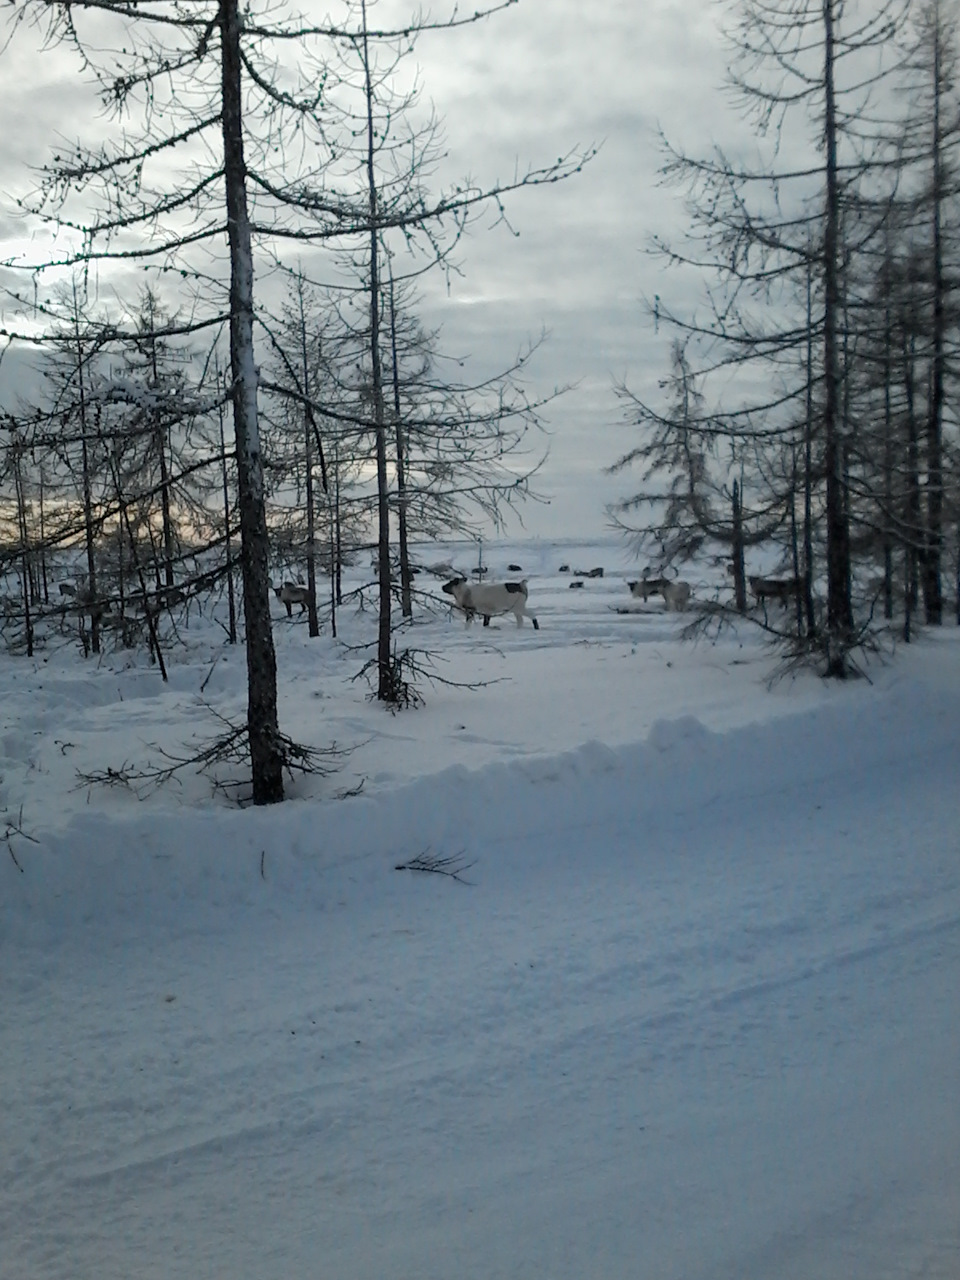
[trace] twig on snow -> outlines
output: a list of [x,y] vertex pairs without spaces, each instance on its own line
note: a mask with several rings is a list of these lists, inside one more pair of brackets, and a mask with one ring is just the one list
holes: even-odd
[[465,856],[464,850],[452,855],[442,855],[433,853],[429,847],[408,862],[395,865],[395,870],[405,870],[443,875],[466,884],[473,883],[463,878],[462,873],[475,866],[475,861],[467,862],[463,860]]
[[23,875],[24,869],[17,858],[13,847],[12,838],[17,835],[34,844],[39,844],[38,840],[26,832],[23,828],[23,808],[21,804],[17,820],[5,818],[5,829],[1,838],[6,842],[9,854],[19,872]]

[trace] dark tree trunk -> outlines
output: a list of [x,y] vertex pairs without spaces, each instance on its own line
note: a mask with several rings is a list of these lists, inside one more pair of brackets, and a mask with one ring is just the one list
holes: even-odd
[[[75,282],[73,288],[73,313],[79,414],[81,433],[81,472],[84,514],[85,544],[87,564],[87,583],[86,590],[91,604],[96,600],[98,587],[96,569],[95,542],[96,533],[93,512],[92,489],[88,443],[88,409],[86,397],[86,375],[83,344],[80,328],[79,302]],[[91,609],[91,623],[90,646],[92,652],[100,653],[100,618],[96,609]]]
[[808,639],[816,636],[817,626],[813,594],[813,452],[814,419],[813,384],[814,373],[813,364],[814,341],[812,309],[812,259],[808,258],[806,282],[806,311],[807,333],[806,372],[806,394],[804,436],[803,550],[804,554],[802,584]]
[[370,318],[370,349],[377,480],[379,608],[377,658],[378,676],[378,699],[387,701],[394,699],[391,656],[391,577],[390,554],[389,489],[387,469],[386,433],[380,345],[380,289],[378,207],[376,176],[374,168],[375,136],[373,113],[374,92],[367,34],[366,0],[361,0],[363,32],[362,48],[366,110],[366,157],[370,247],[369,264]]
[[45,487],[43,467],[41,463],[38,475],[39,533],[40,537],[39,558],[40,562],[39,569],[42,585],[42,598],[45,605],[49,604],[49,593],[46,546],[45,497]]
[[[230,644],[237,644],[236,612],[232,543],[232,532],[230,516],[230,501],[222,403],[218,407],[219,433],[221,457],[223,500],[224,506],[224,533],[227,574],[228,616],[228,636]],[[217,373],[218,395],[222,385],[218,368]]]
[[389,283],[392,368],[396,445],[396,469],[398,504],[398,534],[401,587],[401,613],[406,618],[412,617],[412,582],[410,567],[407,527],[407,511],[404,432],[402,426],[393,275],[391,270]]
[[825,384],[824,429],[826,482],[827,593],[827,676],[844,677],[847,673],[847,652],[852,639],[853,621],[850,597],[850,540],[845,498],[843,442],[841,438],[838,321],[840,307],[839,286],[839,194],[835,89],[835,45],[834,22],[836,0],[823,0],[826,182],[826,200],[823,263],[824,302],[824,372]]
[[932,175],[932,286],[933,300],[930,393],[926,428],[927,462],[926,497],[927,501],[925,546],[923,560],[923,589],[927,624],[941,625],[943,607],[941,583],[943,498],[942,445],[942,423],[944,396],[944,353],[946,322],[941,213],[944,193],[940,108],[942,64],[941,26],[938,12],[934,32]]
[[254,321],[252,243],[247,209],[246,174],[243,151],[239,0],[221,0],[219,16],[222,64],[222,123],[225,185],[231,269],[230,316],[231,391],[236,446],[248,689],[247,723],[251,758],[253,802],[259,805],[283,800],[282,754],[280,746],[277,706],[276,661],[271,625],[268,569],[269,549],[264,500],[263,468],[258,425],[257,371],[254,360],[253,325]]
[[732,562],[736,608],[740,614],[745,614],[747,609],[745,570],[744,540],[742,520],[742,492],[738,482],[734,480],[732,503]]
[[30,569],[28,544],[29,536],[26,514],[26,502],[22,478],[21,455],[19,446],[15,445],[13,452],[13,469],[17,502],[17,511],[21,558],[21,580],[27,657],[32,657],[34,653],[34,644],[33,623],[31,611]]
[[903,342],[903,368],[906,409],[907,457],[907,497],[905,525],[905,578],[904,583],[905,605],[904,641],[911,641],[913,616],[916,611],[919,597],[918,570],[919,553],[923,536],[919,468],[919,437],[915,406],[915,380],[913,338],[908,338],[905,327]]
[[[319,623],[317,611],[314,490],[313,475],[313,433],[314,425],[309,407],[304,404],[305,487],[307,548],[306,559],[308,598],[308,633],[311,638],[319,637]],[[299,325],[301,344],[301,374],[304,398],[310,399],[310,375],[307,342],[307,333],[303,294],[303,282],[301,277],[298,281]]]
[[795,446],[792,457],[790,503],[790,522],[792,567],[795,585],[795,597],[797,637],[802,639],[804,631],[804,608],[798,525],[796,507],[798,480],[798,470]]
[[[884,312],[883,370],[884,393],[884,447],[883,470],[884,501],[882,543],[884,571],[883,592],[885,620],[890,621],[893,616],[893,536],[891,527],[894,505],[894,445],[891,394],[893,371],[892,348],[892,324],[889,301]],[[888,279],[885,287],[890,288]],[[889,258],[884,265],[889,266]]]
[[165,428],[160,428],[156,434],[156,443],[158,451],[161,488],[161,503],[164,555],[164,580],[167,587],[172,589],[175,583],[174,570],[174,545],[169,486],[170,482],[166,454],[167,445]]

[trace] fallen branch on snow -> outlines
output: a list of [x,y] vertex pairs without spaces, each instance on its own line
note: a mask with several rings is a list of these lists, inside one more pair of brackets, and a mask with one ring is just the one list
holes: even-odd
[[22,821],[23,809],[21,804],[17,820],[5,819],[5,829],[1,838],[6,842],[9,854],[19,872],[23,875],[24,869],[16,856],[11,839],[15,836],[19,836],[33,844],[39,844],[38,840],[30,835],[24,830]]
[[405,870],[443,875],[466,884],[472,883],[463,878],[461,873],[468,870],[475,865],[474,861],[464,862],[464,852],[446,856],[432,853],[428,847],[408,862],[396,865],[394,869],[399,871]]

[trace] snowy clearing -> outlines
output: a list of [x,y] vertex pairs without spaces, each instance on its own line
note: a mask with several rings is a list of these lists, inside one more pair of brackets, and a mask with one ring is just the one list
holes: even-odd
[[[206,706],[235,717],[246,695],[242,659],[208,623],[186,630],[166,687],[140,657],[83,663],[72,644],[52,645],[33,663],[0,655],[0,821],[23,823],[0,850],[0,1276],[14,1278],[440,1280],[895,1280],[960,1276],[960,850],[957,800],[960,637],[948,627],[842,687],[806,675],[767,687],[772,662],[752,634],[689,646],[661,601],[618,615],[636,568],[610,548],[533,544],[489,549],[490,560],[523,562],[540,631],[502,620],[468,629],[443,608],[410,633],[447,679],[487,686],[425,688],[426,708],[389,716],[351,678],[363,659],[275,610],[283,729],[299,740],[350,749],[333,776],[296,782],[281,809],[237,811],[197,777],[139,798],[125,787],[77,786],[77,772],[143,762],[212,732]],[[566,559],[609,572],[572,592],[557,566]],[[458,877],[397,869],[420,856],[450,859]],[[366,638],[370,614],[342,619],[347,642]]]

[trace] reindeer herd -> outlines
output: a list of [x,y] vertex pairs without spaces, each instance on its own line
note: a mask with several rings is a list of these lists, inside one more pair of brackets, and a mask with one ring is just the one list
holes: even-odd
[[[511,615],[521,628],[525,617],[531,621],[535,630],[539,629],[539,619],[528,607],[529,593],[528,580],[483,581],[487,569],[478,567],[474,572],[475,581],[463,573],[458,573],[451,563],[444,561],[424,566],[416,572],[447,579],[440,587],[441,592],[451,598],[450,609],[463,614],[467,627],[479,616],[487,628],[492,618]],[[692,592],[691,583],[675,578],[645,576],[626,583],[632,597],[645,603],[658,596],[663,600],[665,611],[683,613],[690,607]],[[747,581],[758,606],[765,610],[768,601],[778,601],[785,609],[796,594],[799,587],[795,578],[750,576]],[[292,620],[294,604],[303,614],[309,603],[308,588],[300,582],[287,580],[278,585],[271,581],[270,586]],[[568,585],[572,588],[583,588],[586,579],[603,579],[604,567],[571,571],[569,565],[560,565],[559,573],[574,575]],[[521,565],[510,563],[509,571],[522,572]],[[629,608],[618,608],[616,612],[629,613]]]
[[[530,594],[528,578],[485,581],[486,570],[479,567],[469,575],[458,571],[447,560],[420,566],[416,572],[440,580],[440,592],[449,598],[451,612],[461,614],[467,626],[479,617],[487,628],[493,618],[513,616],[519,629],[528,618],[537,631],[541,624],[529,604]],[[626,586],[634,601],[648,602],[658,597],[662,599],[665,612],[683,613],[691,607],[692,590],[689,582],[676,578],[645,575],[639,579],[627,581]],[[111,602],[92,599],[83,579],[59,583],[60,612],[64,616],[79,616],[81,623],[94,618],[105,623],[111,615]],[[766,611],[767,603],[778,602],[785,609],[797,595],[798,583],[794,577],[749,576],[747,582],[758,607]],[[292,622],[296,605],[300,618],[309,606],[309,590],[302,582],[287,578],[277,584],[271,580],[270,587]],[[136,613],[137,607],[154,612],[182,601],[183,595],[174,589],[143,600],[140,592],[127,593],[126,608]],[[583,589],[587,581],[604,579],[604,568],[599,566],[586,570],[571,570],[569,565],[561,565],[558,572],[570,576],[569,587]],[[508,571],[522,575],[522,566],[510,562]],[[633,608],[614,606],[619,613],[632,613]]]

